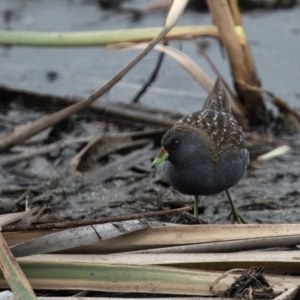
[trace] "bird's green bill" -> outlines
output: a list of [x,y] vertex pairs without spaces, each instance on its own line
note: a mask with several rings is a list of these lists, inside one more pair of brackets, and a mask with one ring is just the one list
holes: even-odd
[[154,167],[160,164],[168,159],[169,153],[162,147],[161,151],[160,152],[156,157],[152,163],[152,167]]

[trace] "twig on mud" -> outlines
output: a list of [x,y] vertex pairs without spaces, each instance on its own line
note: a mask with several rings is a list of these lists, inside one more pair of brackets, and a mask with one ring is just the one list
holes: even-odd
[[266,91],[264,91],[271,99],[272,103],[282,112],[286,113],[287,114],[292,114],[297,120],[300,124],[300,115],[293,109],[287,104],[277,96],[270,92]]
[[34,223],[38,222],[39,218],[40,218],[47,207],[47,205],[45,204],[41,207],[40,207],[38,211],[29,222],[28,225],[32,225],[30,224]]
[[[2,194],[12,194],[18,192],[23,192],[28,190],[28,187],[18,186],[7,186],[9,187],[2,188],[1,191]],[[30,187],[30,189],[35,191],[39,192],[38,190]]]
[[153,156],[153,154],[147,145],[144,149],[137,150],[127,155],[122,157],[111,163],[110,163],[99,169],[95,169],[90,172],[86,174],[86,180],[87,184],[91,184],[96,183],[98,184],[107,180],[111,178],[119,172],[126,170],[132,167],[148,160]]
[[72,221],[53,223],[48,223],[36,225],[31,225],[27,226],[21,225],[11,225],[3,226],[2,229],[3,232],[13,231],[36,230],[48,230],[59,229],[72,228],[82,226],[99,224],[122,221],[138,219],[146,218],[150,218],[184,211],[191,210],[193,206],[189,206],[185,207],[155,212],[149,212],[137,214],[133,214],[124,216],[118,216],[114,217],[97,219],[93,220],[88,220]]
[[[132,122],[154,126],[159,126],[167,128],[173,126],[175,122],[168,118],[161,118],[153,117],[139,111],[132,111],[133,106],[123,108],[119,108],[120,105],[124,105],[124,103],[117,103],[103,104],[98,102],[93,104],[86,108],[96,113],[104,115],[107,117],[111,117]],[[10,88],[5,86],[0,86],[0,95],[3,93],[7,94],[10,99],[14,96],[22,94],[23,99],[38,102],[36,103],[44,102],[65,107],[69,105],[72,105],[84,100],[83,98],[77,97],[64,97],[50,94],[40,93],[33,91],[29,91],[21,89]],[[152,113],[155,109],[151,109]],[[182,116],[178,116],[179,120]],[[170,112],[169,115],[173,115]]]
[[282,112],[286,113],[287,114],[292,114],[300,123],[300,115],[286,103],[277,96],[270,92],[259,87],[253,86],[252,86],[241,80],[237,80],[238,83],[245,88],[249,90],[259,92],[263,92],[269,97],[267,100],[274,105]]
[[[73,158],[70,162],[65,174],[73,174],[76,170],[82,158],[90,148],[94,146],[102,140],[105,139],[109,140],[136,137],[149,137],[149,136],[162,134],[167,130],[163,129],[152,129],[154,130],[149,130],[129,132],[121,133],[103,134],[95,138],[91,141],[75,156]],[[105,151],[101,154],[101,158],[113,152],[136,146],[141,146],[145,145],[146,138],[145,140],[134,142],[118,145],[114,147],[110,147]]]
[[172,120],[160,119],[156,117],[152,117],[145,114],[138,113],[130,111],[126,111],[107,106],[104,110],[104,114],[107,116],[111,116],[112,117],[126,120],[143,124],[147,124],[155,126],[160,126],[167,127],[167,128],[171,127],[176,123]]
[[104,143],[107,142],[107,148],[103,151],[101,153],[97,158],[97,160],[98,160],[114,152],[131,148],[144,146],[149,143],[152,142],[148,139],[142,139],[135,141],[122,143],[114,146],[114,145],[109,144],[109,136],[101,136],[96,138],[85,146],[79,153],[72,158],[67,169],[66,170],[66,174],[74,174],[80,163],[82,159],[87,153],[93,147],[102,140]]
[[15,200],[16,205],[17,204],[20,204],[21,202],[22,201],[30,195],[31,191],[29,188],[23,193],[22,194],[22,195]]
[[34,148],[30,147],[28,152],[18,154],[10,155],[6,155],[5,157],[1,158],[0,159],[0,166],[7,166],[23,160],[29,159],[36,156],[43,155],[56,150],[65,148],[66,146],[77,143],[86,143],[90,141],[92,137],[81,137],[79,138],[73,138],[61,141],[56,142],[48,145]]
[[107,137],[113,139],[130,138],[135,137],[139,137],[146,138],[152,136],[165,134],[164,133],[168,130],[164,128],[158,128],[156,129],[152,129],[140,131],[125,132],[119,133],[107,133],[103,134],[103,137]]

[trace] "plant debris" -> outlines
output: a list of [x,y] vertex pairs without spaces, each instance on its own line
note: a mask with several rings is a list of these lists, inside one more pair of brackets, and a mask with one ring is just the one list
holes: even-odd
[[261,299],[265,300],[272,299],[277,295],[273,291],[268,282],[263,275],[264,267],[252,267],[250,270],[246,271],[238,278],[236,280],[222,295],[222,297],[226,297],[230,298],[235,297],[239,297],[242,299]]

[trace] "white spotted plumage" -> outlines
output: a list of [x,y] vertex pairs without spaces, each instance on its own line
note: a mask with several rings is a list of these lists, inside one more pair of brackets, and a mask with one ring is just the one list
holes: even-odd
[[227,154],[230,154],[231,149],[245,149],[242,129],[237,122],[231,113],[229,100],[223,87],[220,85],[217,91],[212,92],[209,96],[204,105],[203,110],[192,113],[184,117],[167,133],[165,138],[169,136],[170,134],[180,132],[185,126],[184,130],[188,130],[188,126],[191,126],[207,134],[208,140],[213,158],[216,163],[218,163],[222,151],[226,151]]

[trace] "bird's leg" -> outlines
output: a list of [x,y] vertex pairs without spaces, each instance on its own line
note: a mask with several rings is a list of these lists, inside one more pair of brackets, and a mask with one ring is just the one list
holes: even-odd
[[230,203],[231,208],[231,212],[228,217],[233,216],[233,221],[235,221],[239,223],[242,223],[247,224],[247,223],[244,219],[240,214],[238,211],[238,210],[235,205],[228,190],[225,190],[226,193]]
[[194,217],[198,219],[198,210],[199,200],[199,196],[197,195],[195,195],[194,204]]

